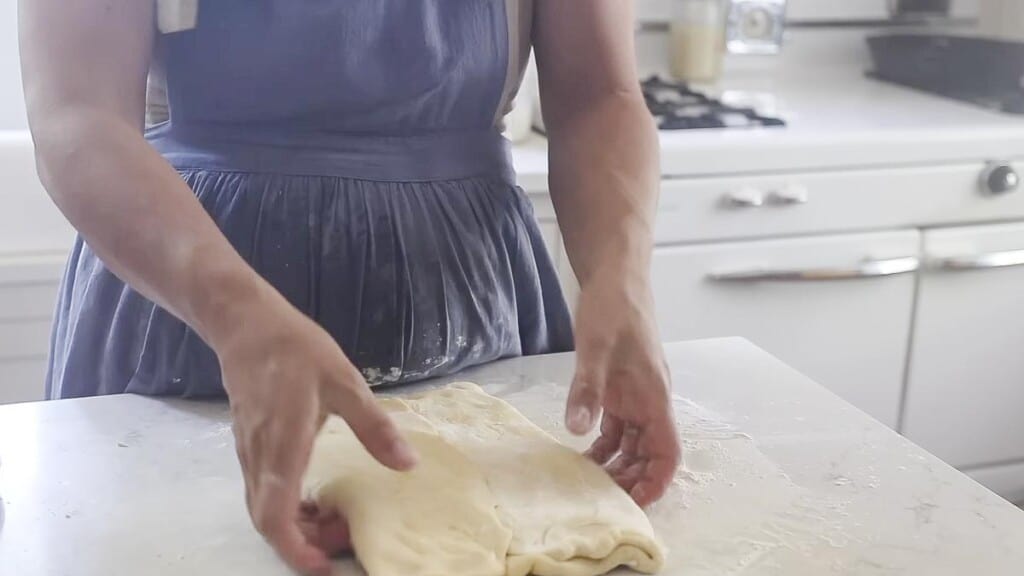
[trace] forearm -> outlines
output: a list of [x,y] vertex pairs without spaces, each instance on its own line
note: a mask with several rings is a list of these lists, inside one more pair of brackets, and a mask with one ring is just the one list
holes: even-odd
[[33,125],[39,172],[44,185],[54,201],[108,267],[125,282],[193,327],[212,346],[243,319],[240,310],[247,302],[274,300],[276,295],[239,256],[174,169],[144,141],[139,128],[116,116],[71,106],[65,110],[51,111],[50,117]]
[[585,287],[591,278],[602,271],[647,283],[653,240],[653,227],[659,184],[658,141],[652,120],[639,93],[627,91],[606,95],[579,109],[549,129],[550,190],[570,261],[581,285]]

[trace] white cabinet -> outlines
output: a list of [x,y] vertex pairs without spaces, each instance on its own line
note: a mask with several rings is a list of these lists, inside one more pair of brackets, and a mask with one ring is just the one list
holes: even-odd
[[[925,233],[924,244],[929,263],[920,283],[909,374],[906,411],[903,431],[906,436],[955,466],[968,467],[1024,461],[1024,223],[934,230]],[[1018,467],[1018,488],[1024,489],[1024,467]]]
[[975,469],[969,469],[964,472],[981,484],[1010,501],[1024,508],[1024,462],[1014,464],[991,466]]
[[0,256],[0,404],[14,402],[41,400],[44,396],[44,381],[49,344],[50,329],[59,284],[66,256],[58,253],[26,256]]
[[738,335],[751,340],[892,428],[897,425],[914,298],[914,271],[919,250],[919,232],[902,231],[656,248],[652,274],[660,330],[664,341]]

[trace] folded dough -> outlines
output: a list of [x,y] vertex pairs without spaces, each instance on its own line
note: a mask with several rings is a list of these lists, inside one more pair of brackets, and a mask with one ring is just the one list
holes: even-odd
[[419,467],[403,474],[384,469],[367,454],[342,419],[330,418],[316,440],[305,483],[307,495],[322,505],[343,510],[347,517],[356,554],[369,576],[595,576],[625,565],[652,574],[663,566],[663,554],[645,514],[597,465],[553,439],[505,402],[487,394],[474,384],[462,383],[420,395],[380,400],[422,456]]

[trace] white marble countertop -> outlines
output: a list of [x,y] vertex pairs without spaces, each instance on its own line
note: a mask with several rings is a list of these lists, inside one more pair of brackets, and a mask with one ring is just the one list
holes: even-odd
[[[1024,567],[1024,513],[746,342],[732,339],[673,344],[666,347],[678,395],[675,403],[687,460],[667,497],[650,511],[656,529],[671,549],[666,575],[807,575],[836,574],[1019,575]],[[113,574],[282,576],[288,573],[249,526],[225,405],[118,396],[0,407],[0,495],[6,517],[0,529],[0,575],[105,576]],[[541,426],[558,432],[562,405],[573,364],[572,354],[505,361],[460,375],[509,400]],[[349,561],[342,561],[341,574],[358,574]]]
[[[830,67],[820,66],[803,69],[746,70],[726,76],[715,91],[724,94],[727,100],[742,105],[751,105],[766,115],[779,115],[788,122],[786,128],[670,131],[660,132],[662,173],[665,178],[682,178],[762,172],[855,168],[1012,159],[1024,160],[1024,116],[1010,115],[868,78],[860,64]],[[538,135],[514,145],[513,155],[521,186],[528,191],[546,191],[547,165],[546,139]]]

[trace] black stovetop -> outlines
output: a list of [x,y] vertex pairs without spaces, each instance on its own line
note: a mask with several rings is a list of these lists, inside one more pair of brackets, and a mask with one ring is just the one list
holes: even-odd
[[649,109],[654,116],[660,130],[675,130],[774,127],[784,127],[786,122],[781,119],[762,115],[752,108],[730,106],[716,99],[694,90],[684,83],[670,81],[654,76],[642,82],[643,93]]

